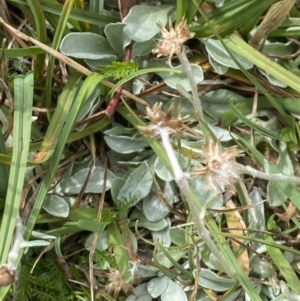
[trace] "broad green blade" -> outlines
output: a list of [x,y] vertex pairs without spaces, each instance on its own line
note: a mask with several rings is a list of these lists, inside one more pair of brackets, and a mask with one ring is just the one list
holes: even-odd
[[75,95],[77,91],[77,85],[81,77],[81,75],[75,72],[70,78],[63,91],[60,97],[55,111],[48,128],[43,141],[40,151],[33,161],[39,163],[48,160],[54,151],[60,136],[63,127],[66,121],[69,116],[69,112],[71,107],[74,100]]
[[23,188],[30,142],[31,124],[32,114],[33,92],[34,80],[33,73],[30,73],[25,76],[21,75],[15,76],[14,83],[14,112],[13,135],[13,148],[12,159],[8,184],[8,188],[2,220],[0,232],[0,265],[6,262],[13,237],[17,216],[19,213],[19,207]]
[[[64,126],[60,134],[59,139],[55,148],[52,156],[49,163],[51,167],[47,172],[44,178],[39,191],[33,208],[25,230],[24,238],[28,240],[33,229],[42,206],[44,200],[52,183],[53,178],[65,147],[66,142],[71,131],[75,121],[85,101],[90,95],[103,78],[104,77],[98,74],[92,73],[85,80],[82,85],[77,95],[74,94],[72,100],[72,105],[68,113],[68,117]],[[103,122],[103,127],[106,126],[107,122]],[[73,87],[73,89],[77,90],[77,87]],[[102,128],[100,125],[99,130]]]
[[[3,208],[2,203],[2,199],[4,199],[6,195],[8,188],[9,168],[10,167],[6,164],[2,164],[5,162],[1,162],[1,157],[0,159],[0,180],[1,178],[0,185],[0,209]],[[0,124],[0,156],[3,156],[7,157],[6,154],[6,150],[4,138],[2,132],[2,127]]]
[[[273,263],[276,265],[288,284],[292,291],[299,294],[300,292],[300,282],[298,277],[294,270],[288,261],[283,254],[278,248],[270,246],[271,245],[266,245],[267,250],[268,254],[271,258]],[[275,243],[273,239],[270,235],[266,235],[265,240],[269,242]]]
[[278,64],[263,54],[252,47],[235,34],[232,34],[229,38],[224,40],[225,44],[229,49],[242,56],[263,70],[270,75],[274,76],[274,77],[300,93],[300,78]]

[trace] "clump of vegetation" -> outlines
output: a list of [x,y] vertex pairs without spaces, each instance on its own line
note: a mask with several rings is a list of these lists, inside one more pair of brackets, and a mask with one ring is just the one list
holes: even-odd
[[298,235],[299,185],[299,77],[298,40],[299,6],[295,0],[160,1],[119,1],[118,5],[109,1],[66,1],[52,2],[4,0],[0,14],[1,57],[0,144],[0,300],[111,300],[141,301],[162,300],[300,300]]

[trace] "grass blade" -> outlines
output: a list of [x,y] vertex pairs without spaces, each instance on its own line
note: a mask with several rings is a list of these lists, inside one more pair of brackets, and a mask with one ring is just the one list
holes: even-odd
[[19,75],[15,76],[14,83],[14,115],[13,138],[13,152],[8,187],[5,207],[1,225],[0,236],[0,263],[2,264],[6,262],[14,232],[17,215],[19,214],[19,208],[24,181],[28,154],[30,141],[31,125],[32,112],[33,94],[33,83],[34,85],[33,73],[30,73],[25,76]]
[[[0,209],[2,206],[2,198],[5,198],[8,188],[9,169],[9,167],[7,164],[3,164],[1,161],[1,157],[0,159],[0,163],[1,162],[0,166],[0,180],[1,178],[0,185]],[[6,150],[5,143],[2,132],[2,127],[0,124],[0,155],[6,155]]]
[[58,142],[51,159],[49,163],[51,167],[47,172],[44,178],[40,189],[33,208],[25,230],[24,236],[25,240],[29,238],[32,231],[36,222],[38,215],[42,207],[43,202],[47,194],[51,184],[56,171],[56,169],[61,159],[61,156],[65,147],[66,142],[71,131],[74,123],[78,115],[80,109],[84,102],[103,78],[104,77],[98,74],[93,73],[86,78],[81,87],[80,90],[75,99],[72,99],[72,105],[68,113],[68,117],[64,126],[60,134]]
[[247,59],[255,65],[284,83],[292,88],[300,93],[300,78],[278,64],[267,57],[263,54],[252,47],[236,35],[232,34],[229,39],[224,40],[227,47],[231,50]]
[[[70,13],[70,18],[80,21],[85,22],[99,26],[106,26],[108,23],[113,22],[117,22],[120,20],[118,17],[109,15],[109,16],[102,14],[104,15],[102,15],[88,11],[86,11],[79,9],[73,8],[71,14]],[[60,15],[63,8],[63,5],[62,5],[58,3],[44,0],[39,0],[40,4],[43,10],[46,12],[52,13],[59,16]],[[26,1],[22,0],[10,0],[9,2],[18,4],[27,5],[28,5]]]
[[[57,25],[51,48],[58,50],[64,31],[70,14],[73,6],[74,0],[67,0],[64,4],[63,9],[61,13],[59,21]],[[51,102],[52,86],[52,80],[55,61],[55,57],[51,56],[50,56],[48,65],[46,81],[46,107],[50,107]]]
[[[43,43],[47,43],[47,36],[45,20],[43,10],[40,4],[39,0],[27,0],[27,2],[31,11],[33,15],[37,37],[37,41],[38,40]],[[34,71],[35,78],[38,79],[43,76],[44,71],[44,67],[46,55],[42,53],[43,54],[38,54],[36,57],[36,61]]]
[[[292,267],[280,250],[278,248],[270,246],[271,245],[266,245],[267,251],[272,260],[276,265],[282,274],[290,288],[294,291],[292,292],[300,293],[300,282],[297,275]],[[269,242],[275,243],[273,239],[270,235],[267,235],[264,239]]]
[[74,99],[77,89],[77,85],[81,77],[81,75],[77,73],[74,73],[69,80],[64,89],[61,95],[57,104],[57,107],[55,111],[44,138],[40,151],[37,155],[33,161],[38,162],[46,161],[53,153],[61,133],[61,131],[67,118],[69,117],[69,111]]

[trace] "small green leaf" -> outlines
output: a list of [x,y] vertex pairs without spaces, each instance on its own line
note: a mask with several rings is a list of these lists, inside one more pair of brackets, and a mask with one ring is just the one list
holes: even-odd
[[225,74],[227,72],[229,68],[226,66],[222,64],[221,64],[214,59],[210,54],[209,56],[209,60],[213,68],[221,75]]
[[282,129],[280,135],[281,140],[285,142],[294,142],[292,143],[297,144],[297,139],[295,131],[296,130],[288,127],[286,127]]
[[78,225],[81,229],[93,232],[101,232],[104,230],[108,223],[104,222],[100,222],[97,220],[79,220],[78,223]]
[[120,231],[119,227],[116,222],[111,222],[107,227],[110,245],[113,247],[114,257],[116,262],[117,268],[125,282],[129,281],[130,277],[129,267],[128,265],[129,257],[127,248],[123,248],[126,244],[126,240],[124,236]]
[[280,227],[279,228],[275,220],[275,218],[278,217],[274,214],[272,214],[267,221],[267,229],[270,231],[277,232],[279,233],[283,230]]
[[296,293],[300,293],[300,282],[298,277],[293,268],[287,260],[283,254],[281,250],[276,247],[276,243],[270,235],[266,235],[265,238],[266,241],[274,244],[274,246],[270,246],[269,244],[265,244],[269,255],[273,262],[277,267],[280,271],[282,275],[291,289]]

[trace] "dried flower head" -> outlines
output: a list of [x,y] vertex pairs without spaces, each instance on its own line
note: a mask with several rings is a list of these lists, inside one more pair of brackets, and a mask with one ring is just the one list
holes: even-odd
[[[152,108],[146,107],[147,113],[146,119],[147,117],[151,122],[151,124],[147,126],[142,126],[138,127],[145,133],[143,134],[154,137],[158,137],[160,134],[159,128],[163,128],[167,129],[170,135],[173,135],[181,131],[183,127],[184,121],[188,116],[181,118],[180,113],[176,119],[172,119],[172,116],[174,108],[174,104],[173,102],[166,113],[162,111],[162,103],[156,103]],[[181,111],[178,109],[179,113]]]
[[204,175],[208,182],[211,189],[215,189],[217,185],[222,189],[229,187],[234,191],[234,183],[240,179],[240,175],[237,167],[235,159],[242,155],[237,151],[236,146],[223,150],[219,142],[214,142],[210,140],[204,152],[203,158],[206,165],[205,167],[201,168],[194,169],[193,175]]
[[157,55],[157,57],[163,56],[167,56],[169,64],[171,64],[171,59],[174,54],[179,54],[184,51],[184,47],[183,43],[192,38],[196,34],[190,31],[187,25],[187,21],[183,18],[174,28],[172,25],[171,19],[169,19],[169,31],[165,28],[158,22],[157,25],[161,31],[162,37],[158,42],[157,46],[152,52]]
[[15,275],[16,271],[14,268],[7,264],[5,264],[0,266],[0,287],[8,286],[14,283],[15,279]]
[[123,280],[122,276],[119,271],[114,269],[110,269],[110,270],[106,275],[107,278],[109,283],[105,286],[105,291],[112,296],[117,299],[121,291],[123,291],[125,295],[129,295],[133,293],[133,287],[132,283],[127,283]]

